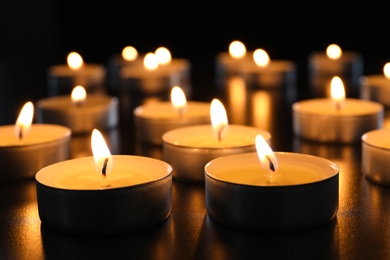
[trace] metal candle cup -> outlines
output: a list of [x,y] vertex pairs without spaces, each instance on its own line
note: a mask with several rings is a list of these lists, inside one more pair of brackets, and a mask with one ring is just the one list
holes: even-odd
[[210,103],[189,101],[187,104],[186,109],[181,116],[174,108],[171,102],[164,102],[152,103],[148,105],[143,105],[134,109],[135,130],[137,139],[145,143],[156,145],[162,145],[162,136],[164,133],[177,128],[193,125],[207,124],[210,123]]
[[103,187],[101,177],[95,168],[93,156],[69,160],[48,166],[40,170],[36,175],[36,184],[39,215],[43,226],[56,232],[80,235],[111,235],[135,231],[150,227],[165,220],[171,211],[172,166],[162,161],[146,157],[137,156],[113,155],[113,168]]
[[212,125],[196,125],[176,129],[166,132],[163,136],[163,155],[164,161],[168,162],[173,168],[173,178],[180,181],[203,184],[205,179],[204,174],[204,166],[211,160],[221,156],[256,151],[255,138],[258,135],[262,135],[269,144],[271,140],[271,134],[266,131],[253,127],[242,125],[229,125],[226,136],[219,142],[213,135]]
[[294,103],[292,107],[293,113],[293,130],[296,135],[305,139],[323,142],[348,143],[359,142],[363,133],[368,131],[381,128],[383,124],[384,116],[384,107],[379,103],[371,101],[347,98],[345,101],[345,106],[338,111],[334,106],[331,99],[327,98],[320,98],[301,101]]
[[332,162],[323,158],[304,154],[294,153],[274,152],[280,165],[277,172],[281,175],[277,184],[271,185],[267,184],[264,175],[268,173],[260,165],[258,153],[246,153],[220,157],[208,162],[204,169],[205,177],[206,206],[209,216],[214,220],[230,227],[245,230],[267,232],[289,232],[310,229],[330,222],[336,215],[338,210],[339,172],[338,166]]
[[384,129],[380,129],[376,130],[370,131],[362,135],[362,170],[365,176],[370,180],[376,183],[386,186],[390,186],[390,159],[389,161],[390,153],[390,130]]
[[0,174],[0,181],[10,181],[28,179],[32,179],[40,169],[48,165],[69,159],[71,155],[71,131],[69,128],[57,125],[45,124],[32,124],[29,135],[23,140],[18,142],[18,141],[14,135],[14,125],[10,125],[0,126],[0,135],[3,141],[0,142],[0,164],[7,169]]
[[372,75],[368,76],[360,77],[360,97],[363,99],[374,101],[378,102],[382,104],[387,108],[390,108],[390,79],[382,75]]
[[118,113],[119,102],[118,98],[97,94],[91,94],[93,95],[88,95],[83,104],[77,105],[73,104],[70,96],[64,96],[52,97],[40,100],[36,103],[37,117],[37,122],[42,123],[49,123],[67,126],[71,129],[73,134],[91,132],[94,128],[103,129],[110,129],[117,126],[119,119],[119,111]]

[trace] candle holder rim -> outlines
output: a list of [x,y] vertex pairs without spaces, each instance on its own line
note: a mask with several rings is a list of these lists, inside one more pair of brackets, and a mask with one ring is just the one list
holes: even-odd
[[[328,177],[321,180],[312,182],[296,184],[284,185],[278,185],[274,186],[270,185],[269,186],[253,185],[248,184],[236,183],[229,181],[222,180],[211,175],[207,171],[208,166],[215,161],[220,159],[221,157],[216,158],[210,161],[206,164],[204,168],[205,176],[227,186],[233,186],[241,188],[262,189],[283,189],[281,188],[287,189],[291,188],[308,186],[313,185],[318,185],[318,184],[329,180],[338,176],[340,172],[340,168],[337,164],[332,161],[328,159],[313,155],[301,153],[291,152],[280,152],[276,151],[273,153],[278,154],[288,155],[307,156],[313,158],[320,159],[329,163],[336,172]],[[257,152],[248,153],[238,154],[223,156],[222,157],[232,157],[239,155],[243,156],[252,154],[257,156]]]
[[382,147],[369,142],[367,139],[367,134],[371,134],[383,132],[387,132],[390,133],[390,131],[386,129],[377,129],[366,132],[361,137],[361,139],[362,143],[368,146],[381,150],[390,151],[390,147]]

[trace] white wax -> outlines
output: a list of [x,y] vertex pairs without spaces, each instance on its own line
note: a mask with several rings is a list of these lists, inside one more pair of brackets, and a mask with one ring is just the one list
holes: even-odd
[[[350,71],[352,67],[356,67],[355,70],[360,68],[362,66],[356,66],[356,64],[362,63],[362,59],[360,54],[356,52],[349,51],[345,51],[340,58],[336,59],[331,59],[327,56],[326,52],[315,52],[310,55],[309,60],[310,65],[314,71],[313,72],[317,73],[322,72],[329,73],[333,73],[334,75],[339,74],[341,77],[346,71]],[[355,66],[351,65],[355,64]]]
[[249,62],[244,64],[242,70],[246,73],[250,73],[265,74],[269,73],[270,74],[278,74],[285,75],[282,73],[284,73],[295,70],[295,65],[293,62],[285,60],[271,60],[268,65],[263,67],[259,66],[254,62],[253,63],[249,63]]
[[99,64],[86,64],[83,68],[76,70],[69,68],[69,66],[65,64],[61,64],[59,65],[55,65],[50,67],[48,71],[49,74],[56,77],[75,77],[79,76],[91,78],[101,78],[105,77],[106,72],[104,66]]
[[63,126],[50,124],[32,124],[30,131],[27,136],[20,140],[15,136],[14,125],[8,125],[0,126],[0,147],[19,146],[24,146],[44,143],[62,139],[71,135],[71,130],[68,128]]
[[36,177],[39,182],[50,187],[61,189],[78,190],[94,190],[119,188],[133,186],[147,183],[161,179],[169,175],[173,168],[168,164],[162,161],[152,158],[137,156],[113,155],[113,165],[112,172],[108,174],[104,180],[103,176],[95,168],[95,163],[92,156],[64,161],[50,165],[42,169],[37,173]]
[[204,102],[200,102],[188,101],[187,106],[181,117],[178,112],[173,106],[171,102],[157,102],[144,105],[137,107],[134,111],[134,115],[141,118],[155,119],[159,119],[164,120],[168,119],[187,120],[191,118],[202,117],[210,117],[210,103]]
[[383,107],[380,103],[364,100],[349,98],[345,99],[344,105],[341,110],[337,110],[333,101],[329,98],[319,98],[315,99],[304,100],[297,102],[293,105],[293,110],[301,114],[305,114],[317,116],[345,117],[354,116],[360,116],[376,114],[383,110]]
[[283,186],[298,185],[316,182],[324,180],[333,176],[339,172],[338,166],[329,160],[310,155],[295,153],[290,153],[276,152],[275,154],[278,161],[279,167],[276,174],[280,175],[276,178],[276,182],[270,185],[268,175],[270,172],[261,167],[257,153],[250,153],[238,154],[220,157],[209,162],[205,168],[206,173],[211,177],[221,181],[237,184],[256,186]]
[[262,135],[268,143],[272,136],[266,131],[253,127],[242,125],[228,125],[228,127],[226,135],[222,137],[221,141],[214,135],[212,125],[196,125],[194,126],[184,127],[172,130],[163,135],[163,141],[177,146],[197,148],[229,148],[247,146],[254,145],[256,135]]
[[362,141],[369,145],[373,147],[379,148],[383,148],[385,150],[382,152],[389,152],[386,150],[390,149],[390,130],[386,129],[380,129],[376,130],[373,130],[366,133],[362,136]]

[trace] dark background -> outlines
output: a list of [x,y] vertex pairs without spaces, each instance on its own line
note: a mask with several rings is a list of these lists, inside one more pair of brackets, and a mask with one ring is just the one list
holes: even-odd
[[305,93],[308,54],[314,51],[323,51],[331,43],[337,43],[345,51],[350,50],[360,52],[364,59],[364,74],[382,73],[383,66],[390,58],[390,48],[389,25],[387,21],[388,12],[383,8],[356,8],[332,10],[337,8],[322,9],[320,2],[317,8],[274,8],[242,2],[237,6],[222,5],[210,6],[184,3],[155,6],[151,3],[141,6],[132,6],[131,2],[118,3],[111,1],[85,3],[68,1],[37,0],[39,1],[0,1],[0,124],[14,123],[22,105],[28,100],[34,101],[47,96],[46,75],[49,66],[57,64],[65,64],[67,54],[71,51],[79,52],[86,63],[106,63],[111,55],[119,53],[125,45],[132,45],[140,52],[154,51],[158,46],[165,46],[171,51],[173,58],[185,58],[190,60],[192,65],[193,100],[200,99],[210,89],[214,88],[214,61],[217,53],[227,51],[229,43],[233,40],[241,40],[249,50],[264,48],[272,59],[288,59],[296,62],[298,74],[298,90]]

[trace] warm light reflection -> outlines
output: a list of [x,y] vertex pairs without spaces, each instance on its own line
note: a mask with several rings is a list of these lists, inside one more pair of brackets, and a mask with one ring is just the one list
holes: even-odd
[[171,91],[171,101],[173,106],[178,113],[179,115],[183,115],[185,111],[187,103],[186,97],[183,91],[180,87],[176,86],[174,86]]
[[158,67],[159,63],[157,58],[155,54],[150,52],[151,53],[147,53],[144,58],[144,68],[148,70],[154,70]]
[[96,170],[104,176],[106,176],[111,172],[113,164],[113,161],[110,150],[109,150],[104,138],[99,130],[95,129],[92,131],[91,140],[91,146],[94,159],[95,163]]
[[155,54],[157,58],[159,64],[168,64],[170,63],[172,58],[171,55],[170,51],[166,48],[164,47],[160,47],[156,49]]
[[78,85],[72,90],[71,95],[71,99],[74,105],[80,105],[84,103],[86,99],[87,94],[85,88],[82,86]]
[[270,61],[270,60],[269,56],[265,50],[261,49],[256,49],[253,54],[253,58],[256,64],[261,67],[265,67],[269,65]]
[[213,131],[220,142],[225,135],[226,135],[228,126],[228,120],[225,108],[221,101],[215,98],[214,98],[211,103],[210,110],[210,114]]
[[231,42],[231,43],[229,46],[229,52],[232,57],[235,58],[239,59],[244,57],[246,54],[246,49],[245,45],[241,42],[236,40],[236,41]]
[[342,56],[342,52],[341,48],[337,45],[335,44],[331,44],[327,47],[326,51],[326,55],[327,53],[328,58],[335,60],[338,59]]
[[84,62],[81,56],[81,55],[76,52],[72,52],[68,54],[67,59],[67,63],[70,69],[71,68],[73,70],[77,70],[83,67],[84,66]]
[[266,175],[268,178],[268,184],[275,185],[277,182],[277,178],[281,176],[276,173],[278,169],[278,161],[275,154],[274,153],[262,135],[257,135],[255,140],[257,153],[261,165],[263,169],[264,169],[268,172]]
[[345,91],[343,83],[340,77],[336,76],[334,76],[331,81],[331,96],[337,110],[339,110],[343,107],[345,99]]
[[19,115],[15,124],[15,133],[16,137],[20,140],[26,137],[28,134],[30,130],[33,118],[34,112],[34,107],[33,102],[29,101],[24,104],[24,105]]
[[237,76],[233,76],[228,78],[227,82],[227,86],[229,115],[231,122],[238,124],[246,124],[248,116],[246,112],[247,104],[247,93],[246,84],[244,78]]
[[389,79],[390,77],[390,62],[388,62],[384,65],[383,70],[383,72],[385,76],[385,77]]
[[132,46],[126,46],[122,51],[122,58],[127,61],[133,61],[138,57],[138,53],[136,49]]

